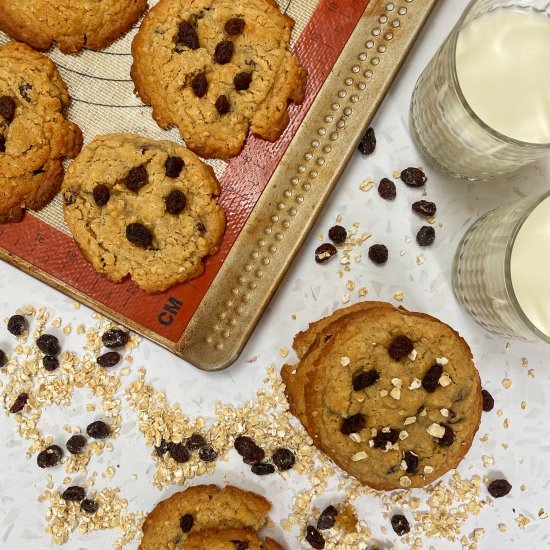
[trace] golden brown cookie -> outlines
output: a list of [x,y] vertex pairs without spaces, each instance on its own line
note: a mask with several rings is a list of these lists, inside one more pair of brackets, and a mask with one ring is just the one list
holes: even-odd
[[275,0],[160,0],[145,18],[132,46],[133,61],[132,76],[141,100],[153,107],[153,116],[162,129],[176,124],[188,147],[203,157],[227,159],[238,154],[242,148],[249,130],[263,138],[275,142],[289,123],[287,108],[288,101],[302,102],[307,73],[288,49],[294,21],[281,13]]
[[261,540],[255,532],[249,529],[206,529],[204,530],[190,533],[183,545],[183,550],[278,550],[283,548],[280,545],[271,539]]
[[203,271],[203,258],[217,251],[225,226],[225,213],[215,198],[219,192],[219,186],[212,169],[186,148],[168,141],[158,141],[131,134],[113,134],[96,137],[82,152],[69,168],[63,185],[64,213],[67,224],[87,260],[101,273],[116,283],[129,275],[146,292],[157,292],[200,275]]
[[69,102],[67,87],[53,63],[45,56],[20,43],[11,42],[0,48],[0,223],[18,222],[22,219],[26,207],[37,210],[49,203],[59,190],[64,173],[61,159],[76,157],[82,146],[82,134],[78,126],[66,120],[62,114]]
[[77,53],[85,47],[94,50],[101,49],[109,45],[131,28],[139,19],[147,7],[147,0],[96,0],[89,2],[78,0],[19,0],[15,2],[11,0],[0,0],[0,29],[16,39],[26,43],[39,50],[48,50],[55,42],[63,53]]

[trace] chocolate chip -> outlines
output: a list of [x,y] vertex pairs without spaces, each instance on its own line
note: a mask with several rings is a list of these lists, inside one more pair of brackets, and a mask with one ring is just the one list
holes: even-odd
[[306,529],[306,534],[305,538],[312,548],[317,549],[324,549],[325,545],[325,541],[323,536],[321,534],[314,526],[308,525]]
[[104,368],[109,368],[113,367],[119,363],[121,359],[121,355],[115,351],[110,351],[112,352],[107,352],[97,357],[97,364]]
[[317,524],[317,530],[323,530],[332,528],[335,524],[337,515],[338,515],[338,510],[334,506],[330,505],[324,509],[320,515]]
[[352,382],[354,391],[360,391],[372,385],[380,379],[380,373],[374,369],[372,369],[368,371],[363,371],[356,375],[354,377]]
[[484,412],[488,412],[492,410],[494,407],[494,399],[488,391],[484,389],[481,393],[482,393],[482,398],[483,402],[482,407]]
[[101,184],[97,184],[94,188],[92,193],[94,200],[97,205],[101,207],[106,205],[110,198],[110,191],[107,185]]
[[247,90],[249,87],[252,80],[252,74],[248,72],[241,72],[234,76],[234,85],[236,90],[239,91]]
[[202,461],[207,462],[207,463],[212,462],[217,459],[218,455],[217,451],[210,445],[206,445],[199,450],[199,457]]
[[9,410],[9,412],[13,414],[21,412],[26,404],[28,400],[29,396],[28,394],[23,392],[19,394],[11,406]]
[[344,227],[339,225],[335,225],[329,229],[328,236],[335,244],[343,244],[347,237],[347,232]]
[[19,86],[19,92],[22,98],[23,97],[27,102],[31,102],[31,98],[29,94],[28,95],[28,91],[33,89],[33,85],[29,83],[25,83]]
[[430,246],[435,240],[435,229],[430,226],[422,226],[416,235],[416,239],[419,246]]
[[197,433],[193,433],[187,440],[186,445],[189,450],[192,451],[199,449],[207,445],[205,438],[201,434]]
[[134,192],[138,192],[141,187],[145,186],[148,182],[148,177],[147,170],[144,164],[133,168],[129,171],[128,175],[125,181],[125,184],[127,188]]
[[110,349],[119,348],[125,346],[129,342],[130,338],[129,332],[120,329],[114,328],[106,331],[102,336],[102,341],[104,346]]
[[168,442],[163,438],[162,438],[159,445],[158,446],[154,446],[155,451],[158,456],[162,456],[168,452],[172,443]]
[[349,435],[353,433],[357,433],[363,429],[365,425],[365,417],[362,413],[358,413],[347,418],[342,422],[340,429],[341,433],[345,435]]
[[218,43],[215,49],[214,56],[217,63],[222,64],[226,64],[230,62],[234,52],[234,45],[232,41],[228,40],[225,40]]
[[440,364],[435,364],[428,369],[422,380],[422,386],[428,393],[432,393],[436,390],[438,386],[439,380],[443,372],[443,368]]
[[45,354],[50,355],[58,355],[61,349],[58,339],[54,336],[49,334],[43,334],[36,340],[36,344],[39,349]]
[[166,212],[172,215],[176,215],[182,212],[186,205],[187,200],[185,195],[182,191],[175,189],[170,192],[165,198],[165,202]]
[[8,331],[12,334],[16,336],[21,336],[27,327],[27,323],[25,319],[22,315],[14,315],[9,318],[7,326]]
[[37,463],[40,468],[47,468],[52,467],[60,463],[63,456],[63,450],[59,446],[55,445],[51,445],[37,455]]
[[291,469],[295,463],[295,456],[293,452],[286,448],[279,448],[275,450],[272,456],[273,463],[276,465],[279,470],[284,471]]
[[230,104],[228,98],[224,95],[220,95],[217,99],[215,103],[215,106],[219,114],[222,115],[229,113],[230,109]]
[[413,212],[426,217],[431,217],[435,215],[437,209],[435,203],[424,200],[420,200],[412,204],[412,208]]
[[8,358],[6,354],[3,350],[0,350],[0,368],[4,367],[7,363],[8,362]]
[[81,453],[86,444],[86,439],[83,435],[79,434],[74,434],[76,435],[71,436],[67,442],[66,445],[67,450],[72,454],[77,454]]
[[227,34],[233,36],[241,34],[244,28],[245,24],[245,20],[241,18],[231,18],[226,22],[224,27]]
[[185,463],[189,461],[190,457],[190,453],[185,444],[181,443],[172,443],[169,450],[171,458],[178,463]]
[[423,171],[417,168],[413,167],[409,167],[402,171],[400,175],[400,179],[408,186],[413,187],[420,187],[424,186],[427,181],[427,178]]
[[86,429],[86,433],[91,437],[95,439],[105,439],[110,435],[111,431],[109,426],[105,422],[101,421],[95,421],[88,425]]
[[235,440],[234,445],[239,455],[243,457],[243,460],[247,463],[254,463],[259,462],[264,459],[265,453],[250,437],[244,436],[238,436]]
[[186,514],[180,517],[180,526],[181,530],[185,533],[188,533],[192,528],[194,523],[194,519],[192,515],[190,514]]
[[206,73],[200,72],[194,76],[191,82],[191,86],[195,96],[201,98],[205,96],[208,90],[208,82],[206,77]]
[[17,105],[13,98],[6,96],[0,96],[0,116],[4,118],[8,122],[12,122],[13,118],[14,118]]
[[61,497],[66,501],[76,502],[80,502],[84,499],[86,494],[84,488],[77,486],[70,486],[62,493]]
[[407,519],[404,515],[396,514],[391,517],[391,524],[393,529],[398,536],[402,536],[405,534],[409,533],[410,529],[410,525]]
[[391,358],[397,361],[411,353],[414,349],[414,344],[407,336],[403,335],[399,335],[394,337],[388,347],[388,352]]
[[370,247],[368,252],[368,256],[374,263],[379,264],[383,264],[387,261],[388,257],[388,250],[386,246],[381,244],[375,244]]
[[85,513],[92,514],[96,513],[99,508],[99,504],[95,501],[90,499],[83,499],[80,504],[80,506],[81,510],[85,512]]
[[207,230],[206,229],[203,223],[200,220],[196,222],[196,229],[199,233],[203,233]]
[[323,263],[329,260],[333,256],[337,254],[337,250],[335,246],[329,243],[324,243],[318,247],[315,251],[315,261],[318,263]]
[[404,456],[404,460],[407,466],[406,471],[407,473],[414,474],[418,471],[419,460],[418,456],[414,453],[410,451],[405,451]]
[[383,178],[380,182],[378,188],[378,192],[381,198],[388,200],[394,200],[396,197],[396,187],[394,182],[387,178]]
[[271,474],[275,472],[275,467],[269,463],[259,462],[252,465],[251,471],[256,475],[262,476]]
[[43,366],[46,371],[51,372],[55,371],[59,366],[59,361],[57,357],[52,355],[45,355],[42,360],[42,362]]
[[376,146],[376,139],[374,129],[370,126],[360,141],[358,147],[359,152],[364,155],[368,155],[372,154],[375,150]]
[[387,443],[394,444],[398,441],[399,433],[398,429],[391,428],[386,432],[382,431],[378,431],[376,436],[373,437],[374,448],[386,449]]
[[505,496],[511,492],[512,486],[506,479],[496,479],[491,482],[488,486],[488,493],[495,498],[500,498]]
[[5,139],[4,137],[0,135],[0,153],[4,153],[6,149],[5,143],[6,143]]
[[447,447],[451,446],[454,443],[455,439],[455,434],[454,432],[449,426],[443,425],[444,429],[445,427],[445,432],[443,436],[437,440],[437,442],[440,446]]
[[152,244],[153,238],[152,234],[143,224],[139,223],[130,223],[126,228],[126,238],[133,244],[139,247],[144,248],[148,248]]
[[199,48],[199,40],[198,35],[195,29],[192,24],[186,21],[184,21],[179,24],[178,33],[176,39],[177,45],[182,45],[194,50]]

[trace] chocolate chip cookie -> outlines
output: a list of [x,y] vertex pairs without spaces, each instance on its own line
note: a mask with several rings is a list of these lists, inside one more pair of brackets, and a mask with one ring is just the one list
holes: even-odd
[[0,223],[18,222],[22,219],[25,208],[37,210],[49,203],[59,190],[64,173],[62,158],[75,158],[82,146],[82,134],[79,127],[65,119],[62,113],[69,103],[69,97],[67,87],[53,63],[45,56],[36,52],[24,44],[11,42],[0,48]]
[[284,367],[282,374],[292,411],[302,422],[317,446],[345,470],[362,482],[376,489],[388,490],[399,488],[424,486],[458,465],[470,447],[480,421],[482,402],[480,382],[468,345],[453,329],[433,317],[394,308],[390,304],[369,306],[368,302],[346,314],[341,309],[331,323],[324,319],[324,328],[312,327],[318,333],[298,365]]
[[249,130],[267,140],[276,141],[290,121],[286,106],[290,100],[300,103],[303,99],[307,73],[288,49],[293,23],[291,18],[281,13],[275,0],[161,0],[145,18],[132,46],[133,64],[131,73],[139,95],[144,102],[153,107],[153,117],[162,128],[176,125],[189,148],[204,157],[226,159],[235,156],[242,148]]
[[212,169],[186,148],[167,141],[158,141],[131,134],[112,134],[95,138],[71,165],[63,184],[64,213],[67,224],[87,260],[101,273],[113,282],[119,282],[128,275],[146,292],[159,292],[177,283],[199,276],[203,271],[203,258],[217,251],[225,226],[225,213],[215,198],[219,192],[219,186]]
[[96,0],[89,2],[70,0],[22,0],[15,2],[11,0],[0,0],[0,29],[12,37],[26,43],[39,50],[48,50],[55,42],[63,53],[77,53],[85,47],[94,50],[101,49],[109,45],[131,28],[139,19],[147,7],[147,0]]

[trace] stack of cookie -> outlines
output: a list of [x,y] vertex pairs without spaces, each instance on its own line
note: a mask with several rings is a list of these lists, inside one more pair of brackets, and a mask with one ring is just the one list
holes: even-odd
[[169,549],[198,550],[283,550],[282,546],[272,539],[268,538],[262,540],[257,533],[266,523],[268,513],[271,508],[271,503],[259,495],[230,486],[221,489],[215,485],[199,485],[175,494],[158,504],[148,515],[143,526],[143,536],[138,550],[165,550]]
[[346,471],[365,484],[380,490],[424,486],[458,465],[470,447],[480,422],[482,403],[480,380],[467,343],[449,326],[428,315],[410,312],[383,302],[365,302],[337,311],[332,315],[313,324],[295,338],[294,347],[300,359],[298,365],[284,365],[282,372],[291,411],[302,423],[318,447]]

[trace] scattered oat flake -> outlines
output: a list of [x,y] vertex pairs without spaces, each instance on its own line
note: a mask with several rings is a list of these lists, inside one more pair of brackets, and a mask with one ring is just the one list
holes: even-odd
[[524,401],[522,401],[520,407],[521,405],[521,409],[525,410],[527,406],[527,403]]
[[420,265],[424,264],[425,260],[425,258],[421,255],[416,257],[416,262],[419,266]]
[[548,517],[548,513],[542,508],[540,508],[538,512],[538,517],[541,519],[547,519]]
[[346,304],[347,303],[350,301],[350,295],[348,294],[344,294],[342,298],[342,303]]
[[507,530],[507,525],[504,523],[500,523],[499,522],[498,527],[501,532],[506,532]]
[[368,291],[367,290],[365,287],[360,287],[358,293],[360,297],[362,297],[366,295]]
[[404,297],[404,293],[402,292],[397,292],[393,294],[395,300],[399,301],[403,301]]
[[502,380],[502,384],[504,388],[508,389],[511,387],[512,383],[512,382],[510,379],[506,378]]
[[529,369],[528,372],[529,377],[534,378],[535,378],[536,374],[536,371],[533,369]]
[[353,291],[355,289],[355,285],[354,281],[350,280],[349,279],[346,283],[346,287],[349,291]]
[[344,217],[340,214],[338,214],[335,219],[337,223],[338,222],[341,222],[343,218]]
[[289,350],[287,348],[283,347],[282,346],[279,350],[279,355],[284,358],[285,357],[287,357]]
[[531,523],[531,520],[527,517],[520,513],[516,519],[515,517],[515,520],[520,529],[524,529],[525,527]]
[[481,459],[484,467],[487,468],[490,466],[495,464],[495,461],[493,457],[488,455],[482,455]]
[[371,190],[374,185],[373,181],[371,180],[364,180],[364,181],[360,183],[359,187],[361,191],[365,192]]
[[522,362],[522,366],[527,367],[529,363],[527,358],[523,357],[521,361]]
[[318,233],[316,236],[317,240],[322,241],[324,240],[324,234],[322,233]]
[[509,423],[510,425],[509,419],[505,419],[503,423],[504,428],[507,429],[509,428]]

